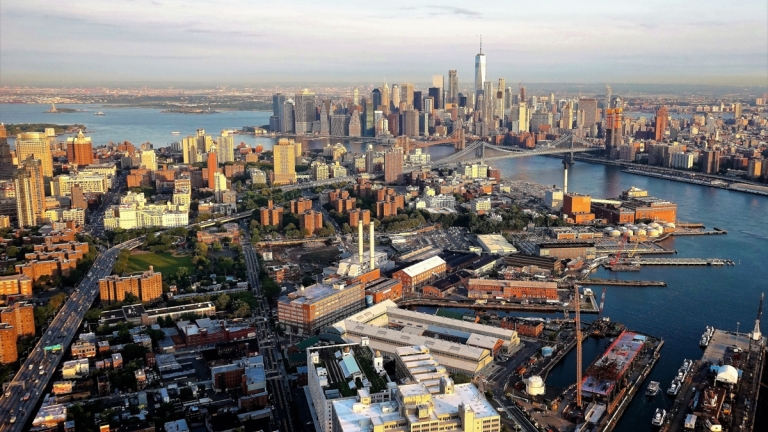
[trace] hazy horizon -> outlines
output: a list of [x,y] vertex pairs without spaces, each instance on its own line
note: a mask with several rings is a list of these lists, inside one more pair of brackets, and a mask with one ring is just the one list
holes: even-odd
[[482,32],[489,82],[504,77],[509,85],[523,83],[590,85],[602,82],[647,85],[768,86],[768,3],[758,0],[712,4],[683,0],[671,4],[658,0],[626,4],[593,0],[574,2],[554,0],[512,5],[491,1],[468,5],[451,0],[442,5],[415,6],[409,2],[394,0],[373,8],[357,2],[294,1],[289,6],[274,1],[259,5],[243,0],[220,2],[189,0],[134,0],[117,3],[84,0],[74,3],[33,0],[5,0],[0,10],[0,85],[64,86],[125,85],[206,85],[263,86],[279,84],[370,83],[428,82],[432,75],[447,75],[448,69],[457,69],[461,87],[472,83],[474,62]]

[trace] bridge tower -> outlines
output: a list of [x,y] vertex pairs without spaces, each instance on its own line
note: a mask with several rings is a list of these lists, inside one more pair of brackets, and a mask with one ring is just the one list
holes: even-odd
[[[566,153],[565,152],[563,160],[564,170],[563,190],[563,194],[567,194],[568,190],[567,191],[568,183],[568,171],[570,167],[575,163],[573,150],[570,152]],[[570,138],[568,140],[568,148],[573,149],[573,135],[570,135]]]
[[464,129],[459,129],[453,132],[453,134],[455,139],[454,143],[456,151],[464,149],[466,145]]

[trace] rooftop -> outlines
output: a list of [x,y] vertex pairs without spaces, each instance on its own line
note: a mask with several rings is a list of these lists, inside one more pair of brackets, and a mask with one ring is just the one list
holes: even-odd
[[438,256],[434,256],[404,269],[403,268],[403,272],[409,276],[414,277],[442,265],[446,264],[444,260]]
[[[625,331],[618,336],[605,352],[602,357],[595,361],[593,365],[588,368],[582,383],[582,390],[585,392],[603,395],[608,395],[615,384],[617,379],[620,378],[644,346],[645,336],[633,332]],[[596,377],[592,371],[602,372]]]

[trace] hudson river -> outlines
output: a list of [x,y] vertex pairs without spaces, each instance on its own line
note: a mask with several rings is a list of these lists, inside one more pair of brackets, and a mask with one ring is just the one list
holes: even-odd
[[[742,332],[751,331],[756,317],[760,293],[768,288],[768,197],[754,195],[623,173],[615,167],[577,162],[570,171],[569,189],[601,198],[614,197],[631,186],[647,189],[651,195],[675,202],[678,206],[678,221],[703,223],[708,229],[715,227],[727,230],[727,235],[715,236],[678,237],[665,242],[664,246],[677,250],[680,257],[725,258],[736,262],[737,266],[714,268],[645,268],[641,272],[609,274],[602,269],[594,276],[663,280],[669,284],[667,288],[636,288],[608,287],[604,315],[625,324],[628,328],[664,338],[665,342],[661,358],[648,379],[661,382],[664,393],[684,358],[700,359],[699,338],[707,325],[722,329],[736,330],[738,321]],[[73,108],[90,110],[86,113],[58,114],[43,114],[48,105],[0,105],[0,123],[34,123],[85,124],[95,145],[126,140],[136,144],[148,141],[161,148],[203,127],[210,135],[218,135],[222,129],[239,129],[243,126],[267,125],[270,112],[228,112],[202,115],[180,114],[161,114],[155,109],[101,108],[97,105],[65,105]],[[545,157],[531,157],[495,162],[503,177],[551,185],[562,183],[562,166],[559,160]],[[618,431],[648,430],[655,407],[672,405],[663,392],[651,401],[640,394],[632,403],[618,427]],[[563,387],[575,380],[575,357],[571,355],[549,375],[548,384]],[[603,349],[603,343],[590,339],[584,349],[584,367]],[[274,139],[239,134],[235,141],[270,148]],[[429,149],[435,160],[453,151],[450,147],[438,146]],[[352,151],[362,150],[358,144],[350,146]],[[93,116],[100,109],[106,116]],[[171,136],[170,131],[180,131],[181,135]],[[323,146],[319,141],[310,147]]]

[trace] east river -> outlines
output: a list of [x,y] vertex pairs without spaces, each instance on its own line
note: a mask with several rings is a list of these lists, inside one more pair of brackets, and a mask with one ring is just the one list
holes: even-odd
[[[678,251],[678,257],[724,258],[733,260],[737,265],[732,267],[645,268],[639,273],[609,273],[601,269],[595,276],[667,281],[667,288],[638,288],[608,287],[604,315],[625,324],[628,328],[664,338],[665,342],[661,358],[648,379],[661,382],[664,393],[684,358],[700,359],[699,339],[707,325],[729,330],[750,331],[754,326],[760,294],[768,288],[768,197],[754,195],[623,173],[616,167],[578,162],[570,169],[569,190],[603,198],[614,197],[631,186],[647,189],[651,195],[675,202],[678,206],[678,222],[701,222],[709,229],[716,227],[729,231],[725,236],[676,237],[665,242],[664,246]],[[269,112],[227,112],[201,115],[162,113],[154,109],[126,108],[101,108],[97,105],[65,105],[72,108],[89,110],[90,112],[62,114],[43,114],[50,106],[5,104],[0,106],[0,123],[34,123],[85,124],[95,146],[125,140],[138,144],[148,141],[161,148],[202,128],[214,136],[224,129],[239,129],[243,126],[260,126],[268,123]],[[562,185],[562,166],[559,160],[545,157],[508,159],[494,164],[505,178],[529,181],[547,185]],[[668,409],[672,401],[662,393],[652,400],[640,395],[634,400],[618,426],[617,431],[649,430],[651,418],[656,407],[663,406]],[[572,353],[550,374],[547,384],[563,388],[575,380],[575,357]],[[584,367],[604,348],[604,342],[589,339],[584,351]],[[276,139],[238,135],[235,140],[250,145],[261,144],[268,150]],[[435,160],[452,152],[451,147],[437,146],[429,149]],[[351,151],[361,152],[362,145],[346,143]],[[310,148],[320,148],[324,143],[317,141],[310,144]],[[106,116],[93,116],[95,111],[103,111]],[[171,135],[171,131],[179,131],[181,135]]]

